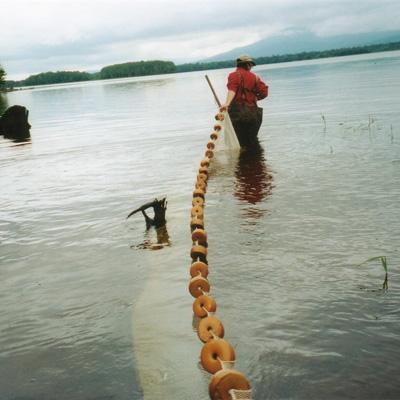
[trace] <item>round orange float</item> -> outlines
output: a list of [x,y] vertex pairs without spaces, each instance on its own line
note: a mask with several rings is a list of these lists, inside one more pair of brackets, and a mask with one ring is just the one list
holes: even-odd
[[193,217],[198,216],[196,217],[203,218],[204,216],[204,208],[202,206],[198,205],[194,206],[193,206],[191,210],[191,216]]
[[214,374],[222,369],[221,361],[225,361],[230,362],[235,361],[235,352],[232,346],[226,341],[222,339],[212,339],[206,343],[202,348],[200,358],[202,366],[206,369],[209,373]]
[[211,150],[213,150],[215,147],[215,145],[213,141],[209,141],[207,144],[207,148]]
[[210,159],[206,157],[206,158],[203,159],[200,163],[201,166],[204,167],[209,167],[210,163]]
[[192,278],[198,276],[200,273],[202,277],[207,278],[209,272],[208,269],[208,265],[205,263],[201,261],[196,261],[192,263],[190,269],[190,274]]
[[199,229],[195,229],[192,233],[192,241],[195,242],[207,242],[207,234],[205,230],[203,229],[197,228]]
[[205,156],[208,157],[209,159],[213,158],[214,154],[214,152],[212,150],[208,149],[207,151],[206,149]]
[[215,119],[221,121],[225,120],[224,119],[224,114],[222,113],[218,113],[215,115]]
[[204,229],[204,219],[197,216],[195,216],[191,218],[191,221],[190,226],[192,231],[198,228],[203,229]]
[[205,194],[204,190],[197,188],[193,191],[193,198],[196,197],[200,197],[204,199],[205,198]]
[[200,167],[199,168],[199,173],[201,173],[207,175],[208,178],[208,168],[206,166],[202,166]]
[[216,131],[220,131],[222,128],[223,127],[219,124],[215,124],[214,126],[214,130]]
[[208,280],[204,278],[199,275],[191,279],[189,283],[189,291],[192,296],[196,298],[200,296],[204,293],[208,293],[210,289],[210,286]]
[[212,378],[209,385],[209,395],[212,400],[231,400],[232,398],[229,392],[233,389],[234,390],[250,390],[251,387],[246,377],[241,373],[235,370],[229,369],[224,370],[218,370]]
[[203,190],[203,192],[206,192],[207,184],[202,180],[197,180],[195,186],[198,190],[199,189]]
[[204,173],[200,172],[199,173],[197,176],[197,181],[201,180],[205,182],[206,183],[207,183],[208,177],[208,175]]
[[[224,334],[224,328],[221,322],[217,318],[212,316],[208,316],[200,321],[197,332],[199,337],[202,342],[207,342],[215,337],[214,335],[220,337],[218,338],[223,338]],[[199,296],[194,296],[197,297]]]
[[203,262],[206,262],[207,250],[207,249],[205,246],[201,245],[193,245],[191,249],[190,255],[193,261],[195,261],[198,259]]
[[210,134],[210,138],[215,141],[216,140],[218,139],[218,133],[216,132],[214,132]]
[[198,297],[197,297],[195,301],[193,303],[193,312],[197,317],[202,318],[207,317],[209,312],[215,312],[216,310],[216,303],[214,299],[210,296],[206,295],[202,295]]
[[192,206],[204,206],[204,199],[200,197],[196,197],[194,198],[193,198],[192,202]]

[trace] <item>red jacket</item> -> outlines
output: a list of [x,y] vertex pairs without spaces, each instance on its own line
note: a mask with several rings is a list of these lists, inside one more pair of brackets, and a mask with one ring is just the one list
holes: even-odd
[[236,94],[233,102],[241,103],[245,103],[251,106],[257,106],[257,100],[261,100],[268,96],[268,86],[256,75],[252,72],[244,68],[238,67],[235,72],[230,73],[228,77],[228,81],[227,86],[228,90],[234,91]]

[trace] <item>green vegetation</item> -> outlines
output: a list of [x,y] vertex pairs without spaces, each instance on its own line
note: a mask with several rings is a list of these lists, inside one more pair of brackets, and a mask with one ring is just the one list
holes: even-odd
[[129,62],[121,64],[117,64],[108,66],[102,68],[99,75],[100,79],[106,79],[128,77],[163,74],[176,72],[176,67],[174,63],[170,61],[164,61],[154,60],[156,61],[151,61]]
[[[261,65],[297,61],[324,58],[360,54],[364,54],[378,52],[398,50],[400,49],[400,42],[396,42],[392,43],[382,44],[345,48],[322,51],[303,52],[294,54],[276,55],[272,56],[255,58],[256,64]],[[177,67],[177,72],[183,72],[203,70],[213,69],[228,68],[234,67],[236,64],[234,60],[225,60],[227,61],[222,61],[202,63],[191,63],[179,65]]]
[[86,81],[91,79],[91,74],[86,72],[72,71],[58,71],[56,72],[47,72],[29,76],[24,82],[24,85],[28,86],[49,84],[64,83]]
[[66,83],[92,80],[117,78],[172,73],[176,72],[176,67],[174,63],[170,61],[157,61],[150,61],[130,62],[121,64],[117,64],[104,67],[100,72],[94,73],[75,71],[67,71],[47,72],[29,76],[28,78],[22,81],[6,81],[6,86],[11,89],[15,87],[32,86],[38,85]]
[[2,116],[5,111],[8,107],[8,105],[7,96],[0,91],[0,116]]
[[343,48],[323,51],[319,51],[305,52],[289,55],[274,56],[268,57],[262,57],[256,59],[259,64],[268,64],[294,61],[315,59],[332,57],[353,55],[360,54],[364,54],[387,51],[400,50],[400,42],[396,42],[394,43],[380,44],[347,48]]
[[376,261],[381,261],[381,264],[385,272],[385,278],[381,289],[385,291],[388,290],[388,274],[387,261],[386,256],[377,256],[368,259],[362,263],[357,266],[359,266],[363,265],[369,262]]
[[[84,81],[90,80],[120,78],[127,77],[151,75],[197,71],[226,68],[231,68],[236,65],[235,60],[189,63],[177,65],[170,61],[163,61],[156,60],[148,61],[130,62],[106,66],[96,73],[91,73],[75,71],[67,71],[49,72],[33,75],[22,81],[4,81],[5,71],[0,66],[0,88],[2,83],[6,88],[11,89],[17,86],[27,86]],[[361,54],[398,50],[400,49],[400,41],[391,43],[363,46],[322,51],[303,52],[295,54],[277,55],[266,57],[261,57],[255,58],[256,63],[260,65],[305,60]]]
[[230,68],[235,67],[236,65],[236,61],[234,60],[229,60],[225,61],[205,62],[189,63],[178,65],[177,64],[176,71],[177,72],[184,72],[199,71],[215,69]]
[[6,73],[2,66],[0,64],[0,92],[3,88],[4,90],[5,84],[5,79]]

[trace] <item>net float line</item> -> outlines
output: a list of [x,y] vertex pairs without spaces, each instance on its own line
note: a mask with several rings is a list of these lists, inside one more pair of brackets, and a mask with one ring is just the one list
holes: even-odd
[[196,316],[200,318],[204,318],[210,316],[216,311],[217,307],[216,300],[215,302],[214,298],[208,295],[201,295],[195,299],[192,306],[193,312]]
[[216,141],[218,139],[219,135],[219,134],[218,132],[214,132],[210,134],[210,138],[211,140]]
[[208,373],[214,374],[220,370],[225,369],[225,363],[231,363],[235,361],[235,352],[232,346],[226,341],[224,339],[216,338],[217,339],[212,339],[205,343],[201,351],[201,363]]
[[224,338],[225,330],[222,322],[214,315],[217,309],[216,300],[210,295],[211,285],[208,279],[209,267],[207,258],[208,254],[208,237],[205,228],[205,211],[207,186],[210,178],[209,168],[213,158],[217,140],[223,132],[223,126],[221,122],[225,120],[226,111],[215,114],[216,122],[206,146],[204,155],[199,165],[194,186],[190,219],[192,246],[190,250],[191,263],[190,268],[189,292],[195,298],[192,307],[194,315],[199,319],[197,326],[197,334],[203,345],[200,355],[200,362],[204,369],[212,375],[209,385],[209,395],[212,400],[233,400],[238,399],[251,400],[251,386],[245,375],[233,369],[236,358],[235,352],[231,344]]
[[207,278],[209,272],[207,264],[201,261],[194,261],[196,262],[192,262],[190,269],[190,274],[192,278],[193,278],[199,275],[200,274],[203,278]]
[[200,180],[207,184],[208,178],[208,173],[200,172],[200,168],[199,170],[199,174],[197,176],[197,181],[201,181]]
[[196,206],[197,205],[203,206],[204,204],[204,199],[200,197],[196,197],[192,199],[192,206]]
[[198,205],[200,204],[193,206],[191,210],[191,217],[197,217],[201,219],[204,219],[204,205]]

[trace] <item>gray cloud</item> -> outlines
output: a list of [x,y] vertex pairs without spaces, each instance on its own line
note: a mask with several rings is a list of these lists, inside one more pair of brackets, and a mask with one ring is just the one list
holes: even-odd
[[136,1],[88,0],[84,2],[60,0],[2,0],[2,8],[7,10],[8,17],[2,23],[2,39],[0,43],[0,60],[10,76],[35,73],[49,70],[93,68],[108,64],[139,59],[171,59],[175,61],[188,61],[203,58],[277,34],[297,29],[308,30],[323,36],[345,33],[400,29],[400,6],[398,0],[366,0],[359,2],[324,0],[250,0],[234,4],[229,0],[211,1],[156,0]]

